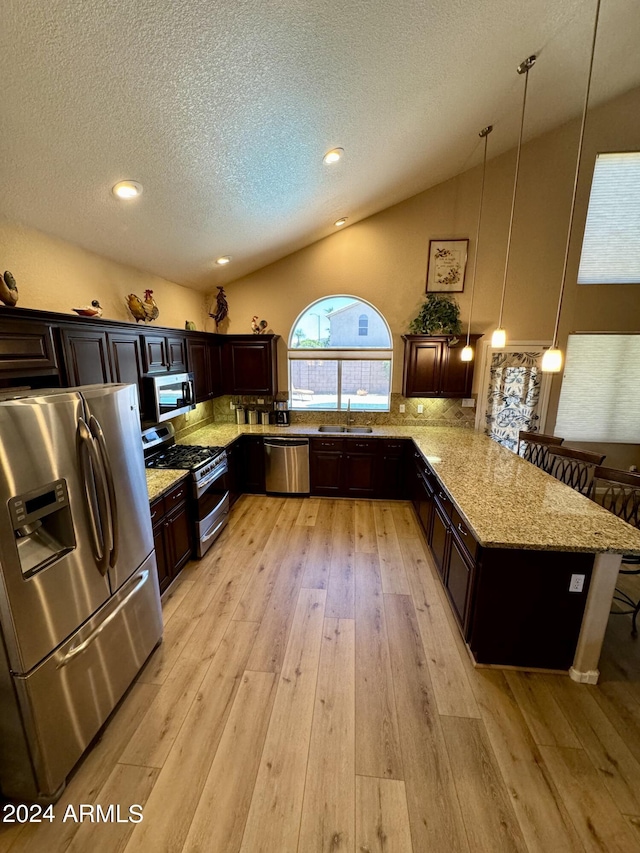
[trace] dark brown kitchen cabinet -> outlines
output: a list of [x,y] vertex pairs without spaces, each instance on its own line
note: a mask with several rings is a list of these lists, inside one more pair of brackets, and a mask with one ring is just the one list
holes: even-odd
[[112,333],[108,332],[107,339],[112,377],[114,382],[135,384],[138,389],[139,402],[143,399],[140,385],[143,372],[143,363],[141,341],[140,336],[135,333]]
[[345,439],[344,446],[344,453],[342,469],[343,481],[343,493],[350,497],[372,498],[377,496],[378,488],[378,449],[376,440]]
[[[408,397],[427,397],[458,398],[469,397],[471,393],[475,360],[468,362],[461,361],[461,353],[467,339],[463,336],[456,340],[446,336],[407,335],[403,337],[405,343],[403,381],[403,396]],[[481,335],[470,335],[470,344],[475,348]]]
[[44,323],[23,321],[11,318],[1,318],[0,323],[0,378],[4,379],[12,377],[54,375],[58,374],[58,362],[55,349],[52,328]]
[[449,522],[447,518],[443,513],[440,506],[436,501],[434,508],[429,542],[434,560],[439,573],[444,580],[447,566],[446,564],[448,545],[448,536]]
[[166,348],[168,368],[170,372],[178,373],[187,371],[187,348],[186,339],[182,336],[166,336]]
[[277,392],[277,347],[278,335],[237,335],[224,337],[222,348],[223,387],[224,393],[237,395],[274,396]]
[[242,468],[243,490],[248,493],[265,493],[264,443],[262,436],[243,436],[241,442],[243,460],[243,464]]
[[451,536],[448,566],[446,577],[446,589],[456,615],[460,624],[464,628],[466,624],[467,607],[471,585],[473,569],[473,565],[466,552],[459,544],[455,536]]
[[144,333],[143,338],[144,368],[145,374],[155,374],[168,372],[169,366],[166,343],[166,339],[164,336]]
[[209,336],[203,336],[199,338],[191,337],[186,340],[188,368],[194,375],[196,402],[200,403],[220,395],[221,391],[220,345],[216,342],[212,343]]
[[67,386],[108,383],[112,381],[108,352],[107,335],[105,331],[98,329],[74,328],[62,328],[61,336],[66,372]]
[[233,506],[244,490],[243,465],[244,456],[241,439],[237,439],[230,445],[226,448],[228,472],[228,479],[230,506]]
[[159,583],[161,593],[165,591],[191,557],[193,548],[192,529],[187,502],[188,494],[187,484],[183,481],[164,496],[153,502],[150,507]]
[[310,489],[312,495],[332,497],[343,496],[343,480],[342,473],[344,440],[335,438],[310,438]]
[[408,450],[409,441],[400,439],[386,439],[379,442],[381,450],[379,464],[380,485],[379,492],[384,498],[402,500],[410,496],[405,460]]

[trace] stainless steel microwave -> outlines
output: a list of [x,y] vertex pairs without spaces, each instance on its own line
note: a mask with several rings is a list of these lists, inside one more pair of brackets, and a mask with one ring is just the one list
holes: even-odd
[[182,373],[178,374],[167,374],[145,377],[146,390],[148,394],[148,398],[153,408],[157,422],[162,422],[194,409],[196,404],[195,395],[194,377],[193,373]]

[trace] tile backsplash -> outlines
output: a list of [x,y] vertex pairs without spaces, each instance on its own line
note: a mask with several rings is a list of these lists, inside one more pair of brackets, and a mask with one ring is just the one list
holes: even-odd
[[[358,424],[442,426],[446,425],[473,428],[475,420],[475,408],[461,407],[462,399],[404,398],[401,394],[391,393],[391,408],[389,412],[359,412],[355,411],[351,413],[354,423]],[[308,411],[291,411],[291,423],[296,424],[342,422],[347,412],[308,410]],[[217,423],[235,423],[235,412],[230,408],[231,397],[227,395],[215,399],[210,403],[201,404],[213,407],[212,419]],[[423,413],[418,415],[418,407],[421,403],[424,408]],[[405,412],[401,413],[399,408],[404,403]],[[193,416],[194,412],[182,417]]]

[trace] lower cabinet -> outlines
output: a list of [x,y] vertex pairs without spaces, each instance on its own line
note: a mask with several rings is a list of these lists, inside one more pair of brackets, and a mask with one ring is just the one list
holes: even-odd
[[[413,484],[411,497],[453,612],[460,625],[462,633],[477,663],[507,666],[567,670],[572,664],[580,631],[593,564],[593,554],[492,548],[482,547],[422,456],[415,450],[410,470]],[[584,591],[577,593],[569,592],[572,574],[584,574]]]
[[165,591],[191,557],[193,544],[192,535],[192,527],[188,509],[188,491],[187,484],[183,482],[163,496],[152,503],[150,507],[159,583],[161,593]]
[[244,435],[241,440],[242,460],[242,477],[243,491],[249,493],[256,493],[260,494],[265,492],[264,442],[262,436],[248,436]]
[[330,437],[310,438],[310,472],[311,494],[315,496],[365,498],[402,499],[408,497],[410,492],[404,460],[409,442],[401,439],[393,440],[382,439]]
[[227,457],[229,494],[230,503],[232,507],[244,491],[243,476],[243,452],[241,439],[237,439],[226,449]]

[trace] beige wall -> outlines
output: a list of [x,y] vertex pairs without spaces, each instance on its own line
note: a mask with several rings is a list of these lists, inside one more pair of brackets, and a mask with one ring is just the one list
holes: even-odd
[[[311,301],[326,295],[342,293],[363,297],[372,302],[387,318],[394,336],[393,391],[402,390],[402,334],[417,311],[423,297],[429,239],[436,238],[471,237],[466,292],[458,295],[464,324],[468,317],[470,295],[469,276],[472,266],[481,174],[478,167],[360,222],[227,286],[230,315],[229,332],[248,332],[252,315],[267,319],[273,331],[282,336],[279,353],[281,387],[287,388],[286,341],[296,317]],[[523,149],[505,308],[504,324],[511,340],[549,340],[552,335],[561,275],[573,179],[579,124],[578,119],[527,144]],[[588,121],[561,333],[561,346],[565,345],[567,333],[574,330],[627,331],[640,329],[640,285],[578,287],[575,282],[595,152],[640,148],[640,88],[592,111]],[[515,150],[490,161],[488,165],[472,331],[488,335],[496,325],[502,284],[515,160]],[[555,377],[553,385],[547,430],[553,427],[561,378]]]
[[155,324],[184,329],[185,320],[195,320],[198,329],[203,329],[206,315],[204,294],[150,274],[114,262],[38,231],[0,220],[0,266],[2,271],[9,269],[16,278],[19,291],[18,307],[72,313],[73,307],[83,307],[96,298],[100,301],[106,319],[134,322],[126,307],[125,297],[133,291],[143,298],[145,289],[152,289],[161,314]]

